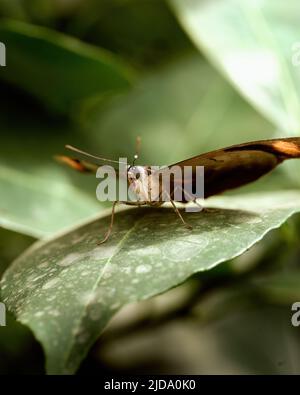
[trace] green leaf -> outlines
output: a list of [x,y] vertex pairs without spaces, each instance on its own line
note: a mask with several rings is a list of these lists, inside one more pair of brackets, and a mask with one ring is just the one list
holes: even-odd
[[30,327],[45,349],[48,373],[73,373],[113,314],[123,306],[134,301],[142,300],[163,292],[181,283],[194,273],[210,269],[223,262],[240,255],[260,240],[271,230],[278,227],[293,214],[300,211],[300,194],[296,191],[253,194],[230,197],[222,197],[210,199],[205,210],[199,213],[182,213],[194,227],[190,232],[183,227],[171,208],[151,209],[128,209],[116,215],[114,231],[109,241],[103,245],[97,245],[107,228],[110,217],[105,217],[50,240],[37,243],[14,262],[6,272],[1,283],[2,295],[7,306],[16,316],[18,320]]
[[73,110],[84,99],[94,96],[98,96],[119,91],[129,87],[130,73],[128,69],[110,53],[79,41],[75,39],[45,28],[19,22],[5,20],[0,22],[0,39],[6,45],[7,55],[7,66],[1,69],[0,78],[21,88],[38,98],[52,109],[62,112]]
[[[194,345],[194,350],[198,350],[197,357],[201,374],[250,374],[254,375],[271,374],[299,374],[300,367],[299,352],[299,342],[298,329],[291,326],[291,313],[290,306],[279,307],[267,306],[262,303],[258,306],[249,308],[245,307],[229,312],[219,319],[204,326],[193,328],[198,330],[196,335],[201,339],[201,346]],[[207,364],[207,356],[209,354],[209,360]]]
[[288,6],[283,2],[267,0],[225,0],[213,1],[191,0],[169,0],[177,15],[180,22],[196,45],[207,57],[232,83],[247,100],[270,121],[287,134],[300,134],[300,102],[299,21],[300,4],[298,0],[290,0]]
[[300,299],[300,292],[299,288],[300,280],[300,276],[299,271],[295,271],[289,272],[276,273],[271,276],[265,278],[259,279],[254,282],[254,285],[258,292],[260,292],[265,298],[273,303],[282,304],[280,305],[288,304],[292,304]]
[[16,170],[0,165],[1,204],[0,202],[0,226],[4,228],[12,230],[39,238],[49,235],[92,216],[102,208],[101,204],[91,197],[86,195],[68,183],[48,181],[40,176],[29,174],[20,170]]
[[[55,120],[48,116],[38,107],[34,101],[28,101],[16,93],[12,94],[7,90],[3,89],[0,104],[1,143],[0,148],[0,188],[1,192],[0,209],[0,226],[22,233],[36,237],[48,236],[61,229],[80,222],[84,219],[89,218],[102,209],[103,205],[95,199],[96,177],[86,177],[54,161],[53,155],[64,153],[64,144],[69,143],[85,145],[79,137],[75,127],[64,119]],[[18,117],[14,114],[18,107]]]
[[[77,5],[77,9],[73,16],[65,26],[69,34],[83,37],[87,40],[91,40],[94,44],[104,48],[108,48],[139,68],[145,67],[149,70],[151,67],[168,62],[179,52],[186,48],[191,48],[192,46],[189,39],[182,30],[173,14],[169,8],[165,1],[132,0],[126,1],[111,0],[102,2],[100,8],[98,1],[84,1]],[[152,27],[155,20],[155,28]]]
[[[88,147],[88,137],[79,137],[75,126],[47,117],[44,111],[26,96],[22,96],[8,84],[1,86],[1,108],[0,187],[1,191],[0,214],[0,226],[36,237],[42,237],[89,218],[103,207],[95,198],[95,188],[86,188],[86,177],[77,177],[70,171],[54,162],[53,155],[62,153],[65,144],[79,141],[83,146]],[[61,111],[74,110],[78,104],[94,95],[99,96],[112,93],[129,86],[128,72],[122,63],[117,61],[108,53],[52,31],[40,27],[9,21],[0,21],[0,39],[6,44],[7,54],[7,67],[1,69],[0,78],[17,86],[37,97],[41,103]],[[77,186],[72,185],[76,178]],[[90,197],[85,193],[89,189]]]
[[[109,325],[102,340],[98,342],[93,349],[93,355],[100,365],[116,372],[125,370],[131,374],[137,371],[141,374],[161,374],[163,360],[163,374],[194,374],[198,375],[207,374],[299,374],[300,368],[299,349],[300,343],[299,334],[299,328],[294,328],[291,324],[291,305],[277,306],[265,304],[261,299],[255,304],[247,301],[247,297],[255,301],[255,294],[250,296],[248,289],[244,292],[240,291],[230,295],[230,287],[220,290],[216,290],[202,299],[202,303],[208,307],[193,309],[193,314],[180,316],[175,319],[163,320],[158,326],[156,319],[156,313],[160,305],[161,300],[164,305],[166,294],[156,297],[152,304],[143,302],[131,305],[121,311]],[[206,309],[213,310],[213,317],[204,316]],[[133,333],[124,325],[131,320]],[[149,325],[142,325],[144,319],[149,319]],[[79,373],[88,373],[87,365]],[[153,313],[148,315],[144,313],[147,308]],[[181,358],[174,358],[174,349]]]

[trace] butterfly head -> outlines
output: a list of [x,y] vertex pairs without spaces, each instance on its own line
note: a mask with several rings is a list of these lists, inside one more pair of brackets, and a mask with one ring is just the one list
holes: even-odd
[[134,165],[128,167],[127,175],[129,183],[142,182],[148,177],[147,169],[145,167],[141,166],[134,166]]
[[148,175],[147,168],[142,166],[137,166],[131,165],[133,166],[129,166],[127,173],[128,182],[132,191],[133,191],[136,196],[137,196],[138,200],[146,200],[148,197]]

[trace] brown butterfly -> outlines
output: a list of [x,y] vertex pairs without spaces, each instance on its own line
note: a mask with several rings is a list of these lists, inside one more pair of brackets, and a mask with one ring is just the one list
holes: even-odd
[[[178,166],[182,169],[186,166],[191,166],[192,170],[190,179],[188,181],[191,185],[195,184],[197,175],[196,170],[197,166],[203,166],[205,175],[204,182],[204,199],[208,197],[251,183],[272,170],[279,164],[287,159],[300,158],[300,137],[294,137],[250,142],[232,146],[202,154],[166,167],[168,169],[174,166]],[[137,202],[123,201],[119,203],[142,206],[140,205],[160,206],[166,201],[160,198],[164,192],[161,182],[156,186],[159,199],[152,200],[150,190],[153,186],[154,176],[150,166],[137,166],[133,163],[127,170],[127,180],[129,185],[134,186],[134,190],[138,197]],[[119,162],[89,154],[71,146],[67,145],[66,147],[79,155],[80,159],[61,156],[55,157],[60,161],[81,172],[96,172],[99,166],[105,162],[117,164]],[[191,228],[185,221],[174,203],[179,201],[184,203],[192,201],[197,204],[196,197],[186,194],[179,200],[175,197],[174,190],[180,188],[184,193],[186,185],[181,178],[173,178],[170,187],[169,200],[178,216],[186,227]],[[113,204],[110,226],[104,238],[100,244],[106,241],[110,236],[113,224],[115,208],[117,200]],[[136,153],[134,161],[139,157]]]

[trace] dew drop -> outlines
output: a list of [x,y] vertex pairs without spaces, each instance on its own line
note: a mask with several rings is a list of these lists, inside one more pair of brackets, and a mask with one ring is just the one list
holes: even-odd
[[72,253],[68,255],[63,259],[63,260],[57,263],[59,266],[63,266],[63,267],[71,265],[78,261],[81,256],[81,254],[76,253]]
[[141,274],[150,272],[152,269],[152,267],[150,265],[145,264],[137,266],[136,270],[135,270],[137,274]]
[[60,279],[58,278],[53,278],[55,279],[50,280],[46,283],[43,285],[42,289],[48,289],[52,288],[57,285],[60,281]]

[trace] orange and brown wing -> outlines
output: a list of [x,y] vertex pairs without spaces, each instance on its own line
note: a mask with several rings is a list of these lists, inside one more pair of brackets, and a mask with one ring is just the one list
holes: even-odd
[[74,158],[65,155],[61,155],[55,156],[55,159],[61,163],[65,164],[74,169],[81,172],[90,173],[96,173],[98,168],[102,166],[107,163],[116,167],[121,162],[113,160],[97,156],[81,150],[75,147],[70,145],[66,145],[65,148],[74,152],[80,157]]
[[[204,166],[204,198],[251,183],[274,169],[279,164],[287,159],[300,158],[300,137],[286,138],[251,142],[232,146],[203,154],[183,161],[175,164],[183,168],[185,166],[193,166],[191,183],[196,183],[196,166]],[[183,187],[182,180],[175,180],[172,186],[173,190],[177,187]]]
[[62,156],[55,156],[55,159],[59,162],[64,164],[80,172],[87,173],[96,173],[97,170],[99,166],[91,162],[84,160],[77,159],[66,156],[60,155]]

